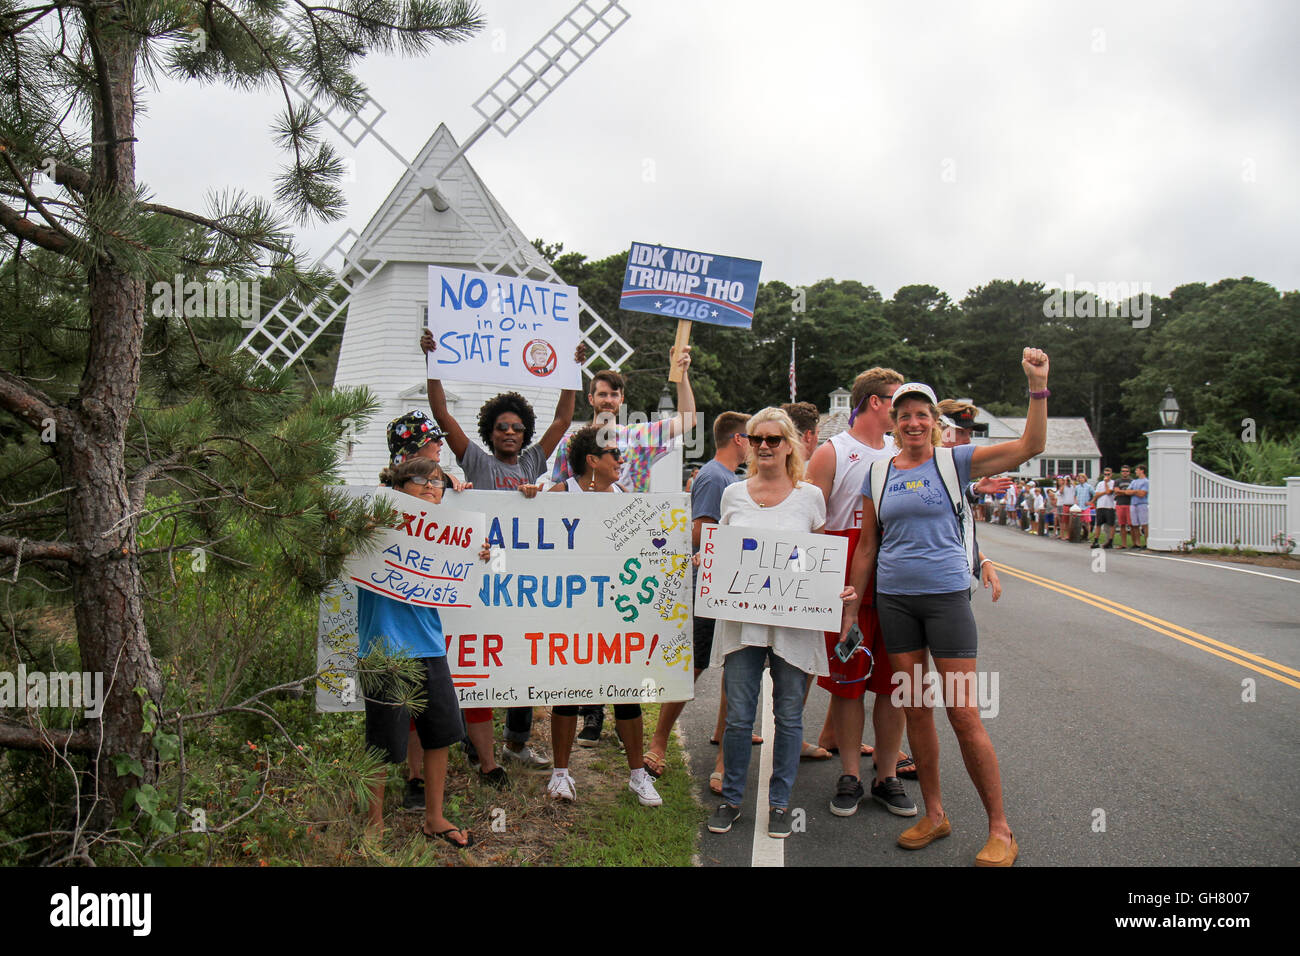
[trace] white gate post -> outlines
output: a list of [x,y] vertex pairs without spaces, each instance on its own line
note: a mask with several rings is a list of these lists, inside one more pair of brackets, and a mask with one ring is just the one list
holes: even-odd
[[1286,491],[1286,506],[1285,529],[1288,535],[1300,545],[1300,477],[1285,477]]
[[1162,429],[1145,433],[1148,443],[1150,521],[1147,549],[1169,551],[1174,550],[1191,537],[1190,469],[1193,432],[1179,429]]

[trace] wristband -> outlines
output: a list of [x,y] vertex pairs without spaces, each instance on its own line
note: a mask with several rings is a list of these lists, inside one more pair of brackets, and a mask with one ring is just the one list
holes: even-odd
[[991,563],[993,559],[985,558],[980,562],[979,566],[982,570],[983,565],[987,563]]
[[1030,399],[1047,399],[1051,394],[1048,388],[1044,387],[1041,391],[1029,391],[1028,395]]

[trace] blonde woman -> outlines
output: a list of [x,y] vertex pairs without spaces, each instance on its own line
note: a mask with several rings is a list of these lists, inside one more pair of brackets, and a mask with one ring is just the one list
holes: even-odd
[[[1019,849],[1004,812],[998,760],[979,714],[978,702],[948,689],[968,686],[976,672],[977,631],[970,607],[970,563],[962,533],[934,458],[942,436],[934,392],[920,382],[901,385],[893,396],[894,435],[901,452],[887,463],[878,515],[870,473],[863,487],[862,532],[852,557],[850,584],[861,590],[874,569],[880,620],[891,665],[905,680],[902,687],[908,737],[918,768],[926,816],[899,836],[900,847],[917,850],[953,832],[943,806],[939,777],[939,747],[932,706],[927,706],[915,675],[926,670],[928,652],[942,680],[947,713],[968,770],[988,816],[989,838],[976,858],[976,866],[1011,866]],[[1030,403],[1023,434],[1018,440],[983,446],[966,445],[951,450],[959,487],[976,478],[1012,470],[1042,451],[1046,439],[1048,356],[1038,349],[1025,348],[1021,364],[1029,384]],[[860,603],[855,597],[846,604],[842,632],[846,636]]]
[[[752,734],[764,665],[768,665],[772,677],[775,724],[774,757],[769,789],[768,836],[785,839],[791,831],[787,808],[798,768],[803,737],[802,714],[807,675],[830,675],[821,631],[719,620],[716,625],[710,666],[722,666],[727,702],[727,722],[723,739],[724,773],[722,794],[724,801],[707,821],[710,832],[726,833],[740,816],[751,756]],[[799,436],[787,413],[769,406],[748,419],[747,429],[749,477],[727,487],[722,496],[719,524],[805,532],[821,532],[826,520],[825,500],[817,486],[803,481],[804,463]],[[841,596],[853,594],[847,587]]]

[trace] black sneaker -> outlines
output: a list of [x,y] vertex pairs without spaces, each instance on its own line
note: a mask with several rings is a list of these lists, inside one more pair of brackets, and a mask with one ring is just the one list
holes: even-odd
[[413,811],[423,811],[425,807],[425,795],[424,782],[417,778],[407,780],[403,804],[404,810]]
[[577,735],[577,745],[584,747],[596,747],[600,739],[603,722],[603,715],[590,713],[585,716],[583,728]]
[[865,791],[859,779],[853,775],[845,774],[839,777],[836,793],[830,804],[831,813],[841,817],[853,816],[857,811],[859,804],[865,797]]
[[791,833],[791,824],[787,808],[770,808],[768,822],[768,836],[772,838],[783,839],[788,837]]
[[711,833],[728,833],[733,824],[741,816],[741,807],[723,803],[717,809],[710,817],[708,821],[708,828]]
[[895,815],[910,817],[916,815],[918,811],[916,806],[906,793],[900,779],[896,777],[888,777],[882,782],[873,782],[871,788],[871,797]]
[[509,785],[509,778],[505,768],[498,766],[491,771],[487,772],[480,771],[478,775],[480,783],[494,788],[498,790],[505,790]]

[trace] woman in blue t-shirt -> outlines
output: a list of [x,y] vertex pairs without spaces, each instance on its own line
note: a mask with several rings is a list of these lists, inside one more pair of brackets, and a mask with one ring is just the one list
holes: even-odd
[[[902,451],[889,462],[878,511],[873,501],[870,472],[863,488],[862,531],[852,557],[850,584],[860,596],[875,567],[876,604],[888,653],[904,704],[908,736],[918,769],[926,815],[899,837],[899,846],[917,850],[952,832],[940,793],[937,731],[921,678],[929,651],[942,682],[945,706],[966,765],[989,817],[989,840],[975,859],[978,866],[1011,866],[1019,851],[1003,810],[1000,776],[993,746],[981,721],[976,693],[976,627],[970,607],[970,561],[955,510],[933,457],[942,440],[937,401],[929,386],[913,383],[900,386],[893,396],[894,441]],[[1038,349],[1025,348],[1022,363],[1030,388],[1030,406],[1021,439],[984,446],[965,445],[952,450],[960,489],[972,479],[1017,469],[1045,447],[1048,356]],[[846,604],[842,632],[845,636],[857,615],[859,599]]]

